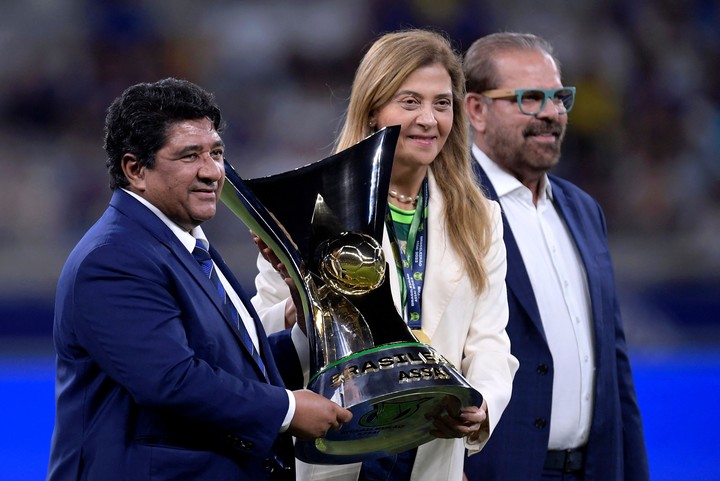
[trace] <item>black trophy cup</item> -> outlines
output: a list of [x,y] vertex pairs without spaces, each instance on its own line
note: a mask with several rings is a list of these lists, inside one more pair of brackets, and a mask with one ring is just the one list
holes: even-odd
[[221,198],[226,205],[269,246],[285,265],[301,295],[311,355],[311,375],[308,388],[352,411],[354,417],[338,431],[330,430],[323,439],[295,441],[296,456],[303,461],[319,464],[344,464],[401,452],[432,440],[432,421],[425,416],[443,406],[481,405],[482,397],[442,355],[416,338],[394,306],[386,270],[388,266],[381,249],[392,163],[400,128],[394,126],[383,129],[344,151],[295,170],[259,179],[242,180],[229,163],[225,161],[226,181]]

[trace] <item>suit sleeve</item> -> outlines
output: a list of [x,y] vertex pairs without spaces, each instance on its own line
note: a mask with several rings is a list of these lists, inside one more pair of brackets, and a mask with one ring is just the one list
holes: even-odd
[[[641,415],[634,386],[630,360],[628,355],[622,317],[613,280],[613,292],[611,293],[613,301],[613,322],[615,334],[615,345],[618,387],[622,419],[622,436],[624,467],[624,479],[630,481],[649,481],[649,470]],[[597,209],[602,231],[607,244],[607,232],[604,216],[599,205],[595,203]],[[614,274],[611,262],[609,268],[609,276],[614,279]]]
[[629,360],[626,347],[624,332],[622,326],[619,307],[616,306],[616,344],[619,390],[622,415],[624,469],[625,473],[624,479],[635,481],[649,481],[649,471],[640,410],[638,404]]
[[303,389],[305,385],[304,372],[304,367],[299,358],[298,351],[291,334],[292,329],[288,329],[269,335],[268,340],[271,347],[276,364],[287,389],[294,390]]
[[72,321],[72,328],[78,342],[100,369],[128,392],[138,405],[162,410],[216,432],[231,434],[251,442],[261,454],[270,452],[288,408],[286,389],[262,382],[245,366],[236,341],[220,316],[212,313],[210,309],[198,312],[197,301],[171,270],[170,265],[158,260],[157,253],[131,246],[104,245],[92,251],[83,259],[70,284],[65,316]]

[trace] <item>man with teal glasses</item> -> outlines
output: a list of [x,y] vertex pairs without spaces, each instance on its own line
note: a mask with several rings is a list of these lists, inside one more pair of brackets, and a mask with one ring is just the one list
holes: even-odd
[[559,65],[548,42],[531,34],[497,33],[478,39],[465,54],[464,66],[468,91],[465,102],[474,135],[472,161],[478,180],[492,199],[498,200],[502,208],[508,267],[506,280],[509,306],[508,332],[513,353],[520,362],[509,405],[484,450],[466,459],[465,472],[469,481],[563,480],[644,481],[649,478],[642,424],[632,378],[616,291],[604,217],[599,204],[576,186],[548,173],[558,162],[570,112],[574,104],[575,88],[562,85]]

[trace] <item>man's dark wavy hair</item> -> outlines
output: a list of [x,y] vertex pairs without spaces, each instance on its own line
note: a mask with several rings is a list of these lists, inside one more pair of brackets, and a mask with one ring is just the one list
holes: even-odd
[[129,183],[122,170],[121,161],[125,154],[133,154],[144,167],[153,168],[157,151],[165,144],[169,126],[180,121],[208,118],[218,132],[222,131],[224,124],[213,94],[188,81],[170,78],[153,83],[140,83],[127,88],[108,108],[105,124],[104,148],[107,154],[106,165],[110,175],[110,188],[127,187]]

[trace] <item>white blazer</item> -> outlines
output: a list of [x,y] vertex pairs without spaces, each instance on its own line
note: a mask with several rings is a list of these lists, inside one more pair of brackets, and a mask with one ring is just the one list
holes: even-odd
[[[497,202],[491,201],[492,243],[484,261],[489,276],[486,290],[479,296],[474,293],[469,278],[464,271],[460,258],[450,243],[445,227],[444,200],[430,171],[429,178],[430,200],[428,206],[428,247],[422,297],[422,327],[431,340],[431,345],[463,373],[466,379],[482,394],[488,405],[489,426],[491,435],[510,399],[513,379],[519,363],[510,351],[510,342],[505,330],[508,319],[508,308],[505,278],[507,267],[500,208]],[[463,443],[463,439],[437,439],[419,446],[411,477],[411,481],[462,480],[465,446],[473,454],[481,449],[487,441],[486,437],[478,443]],[[257,293],[252,301],[268,334],[284,328],[284,309],[290,291],[271,265],[259,255],[256,283]],[[297,480],[357,481],[361,463],[341,465],[310,465],[297,460]],[[394,267],[392,248],[386,231],[383,240],[383,250],[390,264],[389,272],[395,307],[401,312],[400,286],[397,271]]]

